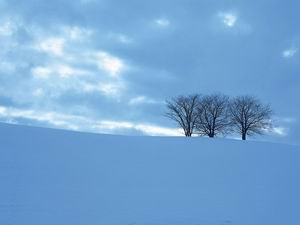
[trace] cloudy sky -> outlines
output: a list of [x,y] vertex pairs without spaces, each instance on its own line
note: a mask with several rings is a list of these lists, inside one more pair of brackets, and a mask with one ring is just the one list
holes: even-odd
[[4,122],[104,133],[142,135],[174,135],[178,134],[175,124],[164,117],[165,108],[164,99],[181,94],[221,92],[231,96],[243,94],[255,95],[264,102],[271,104],[275,112],[275,130],[262,138],[279,142],[300,143],[300,89],[300,31],[299,27],[300,15],[300,2],[296,0],[281,1],[277,0],[235,0],[159,0],[148,1],[134,0],[123,1],[109,0],[25,0],[0,0],[0,120]]

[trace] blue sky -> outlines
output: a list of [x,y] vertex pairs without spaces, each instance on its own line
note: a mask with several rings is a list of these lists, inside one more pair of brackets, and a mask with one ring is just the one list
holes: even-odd
[[164,102],[167,98],[181,94],[219,92],[230,95],[251,94],[272,105],[275,112],[275,126],[274,131],[262,139],[281,142],[300,143],[299,101],[300,73],[300,32],[299,28],[300,14],[300,2],[295,0],[283,1],[269,0],[239,1],[180,0],[149,1],[81,0],[75,1],[65,0],[40,1],[36,0],[0,0],[0,120],[5,122],[71,129],[75,130],[117,134],[174,135],[178,134],[175,124],[164,117],[165,107]]

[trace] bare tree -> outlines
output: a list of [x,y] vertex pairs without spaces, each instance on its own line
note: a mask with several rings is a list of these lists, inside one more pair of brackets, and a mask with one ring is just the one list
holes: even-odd
[[199,95],[195,94],[193,95],[183,96],[179,96],[166,101],[167,106],[167,110],[168,110],[166,114],[167,117],[173,120],[183,129],[185,136],[189,137],[193,134],[197,117],[198,116],[196,110],[198,105]]
[[197,110],[198,115],[196,123],[196,130],[198,134],[203,136],[207,136],[211,138],[215,137],[217,135],[224,134],[228,132],[230,122],[228,118],[228,111],[229,97],[221,94],[214,94],[205,96],[200,100],[198,105]]
[[246,140],[247,135],[259,134],[263,134],[264,131],[272,127],[271,120],[272,111],[269,105],[264,105],[257,99],[251,96],[239,96],[232,100],[230,104],[229,110],[230,114],[230,118],[233,128],[242,135],[242,140]]

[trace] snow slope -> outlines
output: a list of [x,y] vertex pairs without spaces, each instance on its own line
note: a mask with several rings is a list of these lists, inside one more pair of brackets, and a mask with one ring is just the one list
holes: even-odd
[[300,224],[300,147],[278,144],[236,141],[230,140],[195,138],[134,137],[88,134],[57,130],[0,124],[0,225],[290,225]]

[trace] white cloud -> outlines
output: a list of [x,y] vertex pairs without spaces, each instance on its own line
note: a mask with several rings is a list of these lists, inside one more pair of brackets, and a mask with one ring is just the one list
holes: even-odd
[[94,32],[90,29],[80,27],[76,26],[72,26],[74,27],[64,27],[63,29],[66,37],[70,39],[71,40],[76,41],[80,41],[85,40],[90,37],[93,33]]
[[32,94],[34,95],[32,96],[39,97],[44,96],[44,92],[42,88],[38,88],[34,90]]
[[97,53],[96,52],[96,56],[98,61],[98,67],[103,70],[109,73],[111,76],[116,77],[124,70],[125,66],[124,62],[121,59],[111,55],[109,53],[102,51]]
[[77,71],[69,66],[67,65],[58,65],[57,67],[57,71],[60,76],[63,77],[69,77],[77,73]]
[[108,130],[125,129],[133,129],[134,127],[134,125],[132,123],[124,121],[107,121],[103,120],[105,121],[101,121],[97,123],[96,127],[102,129]]
[[292,48],[285,49],[282,53],[282,57],[286,58],[290,58],[296,55],[298,51],[298,49],[294,47],[290,47]]
[[109,35],[108,33],[108,38],[122,44],[131,44],[133,41],[130,37],[124,34],[120,34],[110,33]]
[[[125,83],[120,75],[128,68],[123,59],[119,58],[104,50],[97,51],[86,46],[85,42],[93,34],[93,30],[84,27],[74,26],[59,26],[56,30],[58,35],[54,36],[48,36],[46,39],[47,33],[42,30],[38,30],[35,34],[35,44],[33,45],[35,50],[48,54],[49,61],[35,67],[30,70],[35,79],[45,79],[54,78],[46,82],[40,82],[41,87],[48,92],[61,94],[68,91],[81,91],[82,93],[93,92],[100,92],[106,96],[118,96],[125,85]],[[130,41],[126,35],[120,34],[116,36],[119,42],[126,43]],[[66,81],[57,79],[58,78],[63,78],[68,80]],[[78,44],[79,46],[80,51],[76,51]],[[96,66],[100,71],[95,71]],[[76,86],[82,87],[76,89]]]
[[99,90],[103,93],[108,96],[114,96],[118,94],[119,94],[119,93],[121,89],[120,85],[113,83],[104,83],[99,85]]
[[161,18],[157,19],[154,21],[156,26],[157,26],[161,28],[165,28],[169,26],[170,26],[170,21],[168,19],[164,18]]
[[244,35],[251,34],[253,30],[252,26],[247,22],[242,19],[237,11],[231,11],[220,11],[216,14],[214,15],[213,20],[214,22],[212,27],[215,31],[220,32],[218,31],[225,32],[223,31],[230,33],[230,34],[239,35],[243,34]]
[[119,42],[126,44],[132,43],[132,41],[128,36],[124,35],[120,35],[116,38],[120,41]]
[[140,125],[136,125],[136,129],[141,131],[142,132],[147,135],[154,136],[182,136],[182,133],[180,129],[165,128],[165,127],[151,125],[143,124],[138,124]]
[[[64,58],[59,58],[53,57],[51,64],[35,67],[30,70],[35,79],[41,80],[52,79],[47,82],[39,83],[40,87],[44,89],[51,96],[58,96],[65,92],[88,93],[92,93],[96,92],[100,93],[106,97],[118,98],[123,90],[125,90],[126,84],[122,77],[118,76],[126,69],[125,64],[122,59],[111,55],[110,53],[103,51],[93,51],[89,52],[79,52],[74,53],[66,51],[63,53],[69,56],[67,60]],[[93,66],[97,66],[101,71],[95,72]],[[77,63],[80,62],[80,67],[76,68],[73,64]],[[59,78],[65,79],[63,80],[57,78]]]
[[160,102],[153,99],[151,99],[145,96],[139,96],[135,97],[129,100],[129,105],[133,105],[146,104],[156,104],[160,103]]
[[98,92],[99,92],[108,97],[114,97],[118,96],[123,88],[124,87],[120,84],[116,82],[105,82],[93,83],[83,82],[81,85],[82,90],[87,93]]
[[42,79],[46,79],[52,76],[58,75],[59,76],[62,78],[68,78],[74,76],[79,76],[86,75],[90,72],[83,70],[74,68],[68,65],[64,64],[53,64],[53,65],[34,67],[31,71],[35,78]]
[[92,119],[88,117],[69,114],[63,114],[55,112],[50,112],[31,110],[25,110],[0,106],[0,118],[4,119],[7,121],[17,121],[17,119],[27,119],[40,122],[47,123],[54,127],[59,128],[92,132],[101,133],[117,133],[121,131],[128,130],[136,130],[141,132],[146,135],[157,136],[182,136],[181,130],[144,123],[136,123],[128,121],[102,120]]
[[52,70],[46,67],[36,67],[32,69],[31,72],[34,76],[35,77],[40,79],[44,79],[48,78],[52,71],[50,71]]
[[[45,79],[53,78],[51,81],[39,83],[41,87],[48,92],[56,93],[55,97],[67,91],[73,91],[85,93],[99,92],[106,96],[117,97],[124,88],[125,83],[120,76],[128,67],[122,59],[102,50],[100,51],[96,51],[92,49],[84,49],[81,51],[72,51],[74,46],[79,44],[82,48],[86,43],[76,43],[79,41],[86,40],[94,31],[81,27],[74,26],[72,27],[67,26],[57,27],[58,36],[50,36],[50,38],[42,38],[46,36],[46,34],[41,32],[37,32],[36,37],[36,44],[34,44],[34,49],[46,53],[51,57],[48,64],[47,62],[43,65],[38,65],[30,70],[35,79]],[[125,42],[129,41],[126,36],[118,36],[120,42]],[[95,65],[100,70],[95,72]],[[68,79],[66,81],[57,79],[58,78]],[[81,88],[75,88],[76,86]]]
[[229,12],[220,12],[218,15],[221,20],[221,21],[225,26],[230,28],[235,26],[237,22],[238,18],[239,17],[235,14],[237,13]]
[[13,24],[11,21],[7,20],[7,21],[2,22],[4,23],[0,23],[0,36],[10,36],[14,33],[14,29]]
[[288,135],[287,130],[286,128],[282,127],[274,127],[272,130],[273,133],[280,136],[287,136]]
[[82,82],[81,87],[83,91],[88,93],[98,91],[100,91],[99,84],[90,83],[84,82]]
[[1,63],[0,61],[0,71],[5,72],[11,72],[15,71],[16,67],[16,65],[14,63],[6,61],[2,61]]
[[6,107],[4,107],[0,106],[0,115],[2,116],[6,115]]
[[96,128],[109,131],[118,130],[131,129],[139,131],[145,134],[145,135],[156,136],[182,136],[182,133],[180,129],[176,129],[163,127],[154,125],[146,124],[134,123],[126,121],[99,121],[95,126]]
[[[98,92],[105,97],[113,97],[116,101],[124,91],[127,85],[124,77],[120,75],[129,68],[124,59],[114,55],[110,52],[101,49],[97,50],[91,47],[88,37],[93,34],[93,30],[79,26],[65,26],[50,27],[48,30],[43,27],[33,26],[24,27],[28,35],[28,45],[18,46],[13,51],[20,51],[20,56],[15,59],[21,58],[22,62],[17,62],[9,63],[4,60],[0,61],[0,76],[6,76],[6,74],[17,74],[23,69],[20,63],[25,62],[24,71],[31,73],[31,78],[25,82],[18,82],[16,89],[9,81],[5,87],[0,87],[0,91],[15,101],[21,104],[40,104],[44,96],[54,101],[44,103],[44,105],[55,104],[60,104],[53,99],[68,93],[68,95],[77,94],[87,94],[85,93],[98,94],[93,92]],[[126,43],[131,40],[124,34],[118,34],[117,38],[119,42]],[[10,41],[18,43],[14,38],[9,37]],[[14,23],[12,28],[16,28],[19,23]],[[29,59],[24,59],[24,55],[30,55]],[[7,30],[9,26],[7,24],[5,28]],[[2,44],[8,48],[6,43]],[[1,56],[4,54],[2,50]],[[9,47],[9,52],[12,47]]]
[[[88,41],[90,37],[94,32],[93,30],[88,28],[76,26],[58,26],[55,31],[51,31],[50,36],[41,29],[33,29],[32,34],[35,39],[36,39],[35,43],[33,47],[34,49],[51,55],[56,56],[67,58],[70,56],[64,52],[67,47],[71,47],[78,42]],[[55,37],[52,33],[56,33]]]
[[58,65],[54,67],[54,71],[58,73],[61,77],[66,78],[73,76],[80,76],[88,74],[88,72],[84,70],[74,68],[68,65],[67,65],[62,64]]
[[39,112],[35,110],[27,110],[12,108],[2,107],[0,105],[0,109],[2,108],[2,111],[0,110],[0,117],[5,118],[9,120],[13,120],[22,118],[23,119],[27,119],[40,122],[45,122],[50,124],[58,128],[72,129],[72,130],[76,129],[76,131],[78,127],[76,124],[72,124],[71,120],[72,121],[76,121],[76,119],[83,119],[83,118],[75,116],[63,114],[61,114],[53,112]]
[[51,54],[58,56],[62,56],[63,55],[63,51],[65,42],[65,39],[63,38],[49,38],[44,40],[43,40],[38,43],[36,47],[36,49],[42,52],[48,53]]

